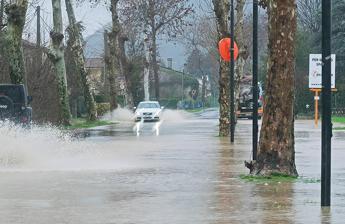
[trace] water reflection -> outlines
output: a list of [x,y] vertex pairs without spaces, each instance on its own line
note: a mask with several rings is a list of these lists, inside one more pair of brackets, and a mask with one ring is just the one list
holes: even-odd
[[255,184],[255,189],[254,191],[258,197],[256,200],[260,201],[261,206],[260,210],[262,215],[261,219],[261,223],[274,224],[278,223],[282,224],[286,224],[295,223],[293,215],[294,215],[294,210],[293,203],[294,205],[293,195],[294,183],[286,182],[282,183],[278,182],[279,183],[269,183]]
[[151,133],[157,136],[159,136],[160,132],[160,127],[163,121],[154,122],[146,123],[142,120],[140,122],[136,122],[133,128],[133,132],[136,133],[136,136],[141,136],[139,135]]
[[[243,223],[255,222],[255,216],[258,215],[255,208],[257,204],[255,200],[253,202],[251,193],[253,190],[253,186],[251,185],[244,186],[239,178],[239,174],[246,171],[239,169],[243,163],[245,157],[247,156],[245,152],[241,150],[241,145],[229,145],[229,139],[225,138],[220,140],[219,149],[219,154],[217,168],[217,178],[215,182],[215,187],[214,210],[216,218],[214,224]],[[249,210],[254,214],[244,216]]]
[[326,208],[321,208],[321,223],[325,224],[328,223],[332,223],[332,216],[331,209],[328,207],[324,207]]

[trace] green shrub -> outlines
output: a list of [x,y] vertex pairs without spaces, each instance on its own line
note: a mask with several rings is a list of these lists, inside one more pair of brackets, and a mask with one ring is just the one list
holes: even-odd
[[97,103],[97,112],[98,116],[102,116],[106,114],[106,113],[110,111],[110,103]]

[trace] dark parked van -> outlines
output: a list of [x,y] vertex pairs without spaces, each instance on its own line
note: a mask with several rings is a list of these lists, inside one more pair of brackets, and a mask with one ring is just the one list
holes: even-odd
[[32,109],[29,105],[33,99],[28,96],[26,91],[24,85],[20,84],[0,84],[0,120],[7,120],[12,121],[18,124],[29,125],[32,119]]

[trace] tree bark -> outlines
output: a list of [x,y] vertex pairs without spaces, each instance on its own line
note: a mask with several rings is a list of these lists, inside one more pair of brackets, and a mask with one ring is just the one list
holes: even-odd
[[53,30],[49,33],[52,40],[52,47],[48,50],[47,54],[49,58],[52,62],[54,66],[57,79],[58,83],[58,89],[60,109],[60,116],[61,124],[66,125],[70,125],[71,116],[68,97],[67,84],[66,72],[64,56],[63,37],[64,39],[63,30],[62,17],[61,4],[61,0],[52,0],[53,16]]
[[[229,136],[230,132],[230,119],[229,121],[230,113],[230,101],[229,78],[229,63],[224,61],[220,59],[219,82],[219,103],[220,107],[219,130],[219,136],[226,137],[224,136]],[[228,14],[229,16],[229,0],[212,0],[216,17],[217,23],[217,29],[219,41],[223,38],[229,37]]]
[[11,82],[14,84],[23,84],[25,80],[25,69],[23,53],[22,44],[22,37],[26,16],[27,9],[28,5],[28,0],[20,0],[15,3],[7,5],[5,9],[5,13],[7,14],[7,27],[5,37],[5,47],[8,60],[9,64],[9,69]]
[[238,58],[236,63],[235,70],[235,98],[236,104],[235,108],[238,108],[240,103],[240,87],[241,81],[244,75],[244,69],[246,61],[249,55],[249,53],[246,44],[244,40],[244,8],[246,0],[237,0],[236,9],[236,16],[235,35],[237,44],[240,46],[240,50]]
[[81,79],[85,101],[86,106],[88,114],[88,120],[93,121],[97,119],[97,109],[96,105],[91,89],[91,85],[88,78],[88,73],[85,67],[85,60],[83,48],[83,39],[81,31],[81,25],[76,22],[74,11],[71,0],[65,0],[66,8],[67,13],[69,21],[69,26],[67,30],[69,35],[69,39],[67,45],[71,50],[76,67]]
[[273,173],[285,174],[294,176],[298,175],[295,164],[294,135],[294,85],[295,63],[295,36],[297,24],[297,19],[296,4],[295,0],[278,1],[270,0],[264,2],[267,3],[269,26],[269,42],[268,47],[269,51],[268,70],[266,85],[266,94],[264,104],[264,110],[263,121],[260,136],[260,144],[257,157],[257,161],[253,161],[247,165],[253,175],[270,175]]

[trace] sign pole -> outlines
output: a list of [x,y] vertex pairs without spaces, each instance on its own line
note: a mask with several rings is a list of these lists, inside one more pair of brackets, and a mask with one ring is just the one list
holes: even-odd
[[230,27],[231,37],[230,56],[230,140],[232,144],[234,142],[235,130],[235,110],[234,93],[235,89],[234,88],[234,69],[235,65],[234,61],[235,61],[234,53],[235,49],[234,40],[234,0],[231,0],[230,19]]
[[315,92],[315,98],[314,96],[315,104],[315,126],[317,129],[318,125],[319,111],[319,103],[318,105],[319,99],[319,91],[317,90],[313,91]]
[[253,105],[252,136],[253,159],[253,161],[257,160],[258,135],[258,0],[253,0],[253,76],[252,80],[253,96]]
[[332,25],[331,20],[331,0],[322,0],[322,60],[323,64],[322,69],[322,131],[322,152],[321,185],[321,207],[329,207],[331,203],[331,142],[332,134],[331,111],[331,46],[331,29]]

